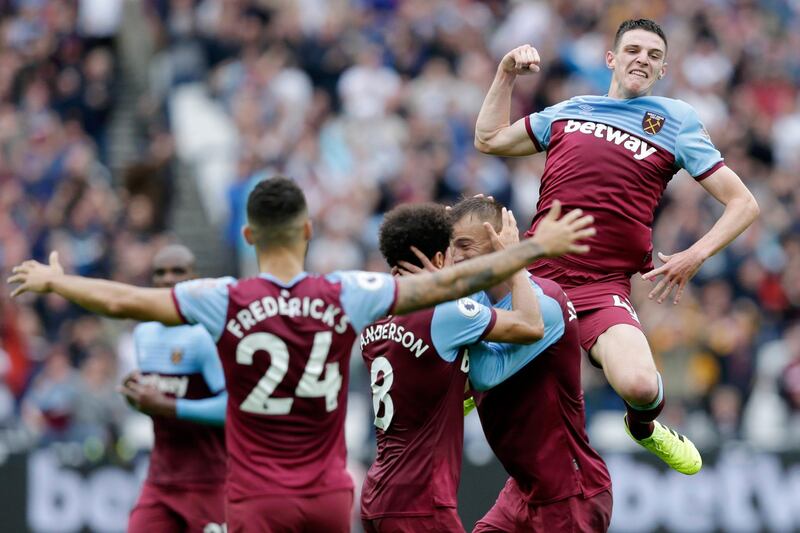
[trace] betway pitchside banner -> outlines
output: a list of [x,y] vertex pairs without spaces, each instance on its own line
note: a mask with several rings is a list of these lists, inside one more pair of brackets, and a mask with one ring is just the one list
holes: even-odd
[[[603,454],[610,468],[614,485],[614,510],[612,530],[619,533],[672,532],[800,532],[800,453],[778,454],[736,449],[714,454],[704,453],[705,467],[697,476],[687,477],[668,470],[648,455]],[[146,457],[125,466],[106,464],[76,467],[53,450],[38,450],[5,456],[0,467],[0,531],[23,532],[124,531],[129,510],[135,500],[146,469]],[[461,516],[468,531],[493,503],[507,476],[495,462],[480,467],[465,462],[459,498]]]

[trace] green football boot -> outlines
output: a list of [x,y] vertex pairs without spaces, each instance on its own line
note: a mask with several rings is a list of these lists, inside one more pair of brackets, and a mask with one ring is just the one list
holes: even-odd
[[654,430],[651,436],[641,440],[634,438],[629,431],[626,414],[624,421],[625,430],[630,437],[639,444],[657,456],[673,469],[683,474],[692,475],[698,472],[702,466],[702,458],[696,447],[689,439],[657,421],[653,421],[654,425]]
[[471,396],[463,401],[463,408],[464,416],[467,416],[470,412],[476,408],[476,405],[473,397]]

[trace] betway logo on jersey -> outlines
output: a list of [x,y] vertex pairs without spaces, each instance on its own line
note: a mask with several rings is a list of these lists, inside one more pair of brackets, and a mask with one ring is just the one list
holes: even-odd
[[156,374],[144,374],[139,379],[140,385],[150,386],[163,393],[172,395],[177,398],[181,398],[185,397],[188,388],[189,380],[188,376],[167,376]]
[[646,142],[621,130],[608,125],[589,121],[584,121],[568,120],[567,124],[564,129],[565,134],[577,132],[589,135],[594,135],[594,137],[604,139],[609,142],[619,145],[633,153],[633,158],[640,161],[645,159],[656,152],[657,148],[651,146]]

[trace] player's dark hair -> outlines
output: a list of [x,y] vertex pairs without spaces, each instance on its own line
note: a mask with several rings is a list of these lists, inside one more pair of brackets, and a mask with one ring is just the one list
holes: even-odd
[[298,231],[302,229],[302,218],[307,214],[307,207],[305,197],[299,186],[291,179],[281,176],[274,176],[258,183],[248,196],[247,207],[247,216],[248,222],[256,235],[257,242],[262,246],[288,243],[291,239],[296,237]]
[[483,222],[490,222],[496,231],[500,231],[502,227],[502,205],[491,197],[480,196],[478,197],[464,197],[449,210],[451,222],[455,224],[467,216],[473,216]]
[[415,246],[427,257],[432,259],[437,252],[445,253],[449,246],[452,235],[452,225],[444,206],[432,203],[403,204],[386,213],[379,231],[379,247],[382,254],[391,268],[397,266],[399,261],[405,261],[421,267],[421,262],[411,250],[410,246]]
[[662,28],[654,21],[650,19],[629,19],[622,22],[618,28],[614,38],[613,49],[616,50],[623,35],[627,32],[633,30],[640,29],[654,33],[662,39],[665,45],[665,52],[668,45],[666,36]]

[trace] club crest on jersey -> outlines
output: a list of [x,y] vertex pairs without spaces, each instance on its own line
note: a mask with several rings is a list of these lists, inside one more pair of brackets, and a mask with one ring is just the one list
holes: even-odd
[[171,355],[170,359],[172,363],[176,365],[180,363],[182,361],[183,357],[183,353],[181,349],[179,348],[174,348],[171,353]]
[[666,120],[664,116],[648,111],[644,115],[642,122],[642,126],[645,132],[650,135],[654,135],[658,133],[662,128]]
[[473,318],[479,313],[480,309],[477,303],[473,300],[469,298],[462,298],[457,301],[457,305],[459,310],[462,314],[468,318]]

